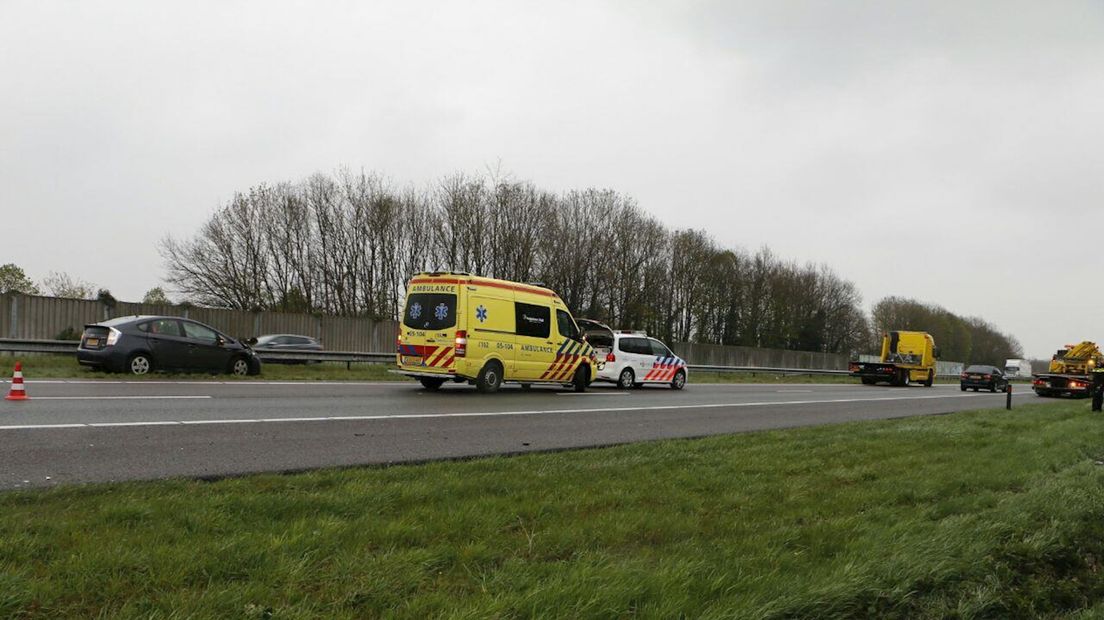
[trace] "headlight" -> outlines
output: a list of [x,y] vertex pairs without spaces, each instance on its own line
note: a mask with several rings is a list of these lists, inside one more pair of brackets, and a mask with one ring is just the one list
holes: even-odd
[[116,344],[122,336],[122,332],[112,327],[113,328],[109,328],[109,333],[107,337],[106,344],[108,346],[112,346]]

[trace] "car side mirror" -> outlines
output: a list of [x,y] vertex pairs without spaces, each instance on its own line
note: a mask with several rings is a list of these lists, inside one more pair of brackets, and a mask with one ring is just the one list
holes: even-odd
[[942,357],[941,356],[941,352],[940,348],[937,346],[933,348],[933,357],[937,359]]
[[221,347],[225,346],[226,342],[226,340],[220,335],[221,336],[217,336],[215,341],[217,346]]
[[255,337],[246,340],[245,343],[246,344],[250,346],[256,345],[258,341],[259,340]]

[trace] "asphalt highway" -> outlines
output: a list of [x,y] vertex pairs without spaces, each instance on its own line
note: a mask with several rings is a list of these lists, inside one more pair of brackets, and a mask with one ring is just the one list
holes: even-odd
[[[1003,406],[1004,394],[961,392],[956,385],[900,388],[854,385],[732,385],[692,384],[680,392],[661,387],[625,391],[597,384],[582,395],[559,389],[510,387],[492,395],[479,394],[467,385],[446,385],[439,393],[426,392],[416,383],[53,380],[27,382],[30,401],[0,403],[0,490],[60,484],[174,477],[212,478],[250,473],[294,471],[323,467],[390,463],[595,446],[670,438],[692,437],[766,429],[934,414]],[[1055,402],[1034,396],[1027,387],[1016,386],[1015,402]]]

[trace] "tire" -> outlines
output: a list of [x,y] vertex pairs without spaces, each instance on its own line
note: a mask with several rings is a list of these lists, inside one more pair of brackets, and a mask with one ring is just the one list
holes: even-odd
[[681,390],[685,387],[686,381],[686,375],[684,370],[678,370],[675,374],[670,385],[672,389],[677,390]]
[[479,392],[487,394],[493,393],[498,391],[502,384],[503,378],[503,370],[502,366],[499,362],[492,360],[484,365],[477,376],[476,383],[476,387]]
[[245,358],[240,356],[232,359],[228,370],[229,374],[242,377],[249,375],[250,369],[249,361]]
[[901,374],[901,380],[900,385],[903,387],[908,387],[911,382],[911,371],[907,370],[903,370]]
[[154,368],[152,359],[148,354],[140,353],[131,356],[128,360],[125,370],[127,373],[138,376],[149,374]]
[[960,383],[960,390],[963,392],[967,391],[967,387],[965,385],[961,385]]
[[863,377],[862,376],[861,381],[863,385],[874,385],[876,382],[876,380],[872,378],[868,377]]
[[991,393],[996,393],[997,391],[997,384],[994,382],[990,387],[989,389]]
[[426,391],[436,391],[444,384],[444,379],[425,377],[419,377],[419,381]]
[[629,389],[633,387],[635,378],[633,370],[630,368],[626,367],[620,373],[617,385],[622,389]]
[[589,366],[585,365],[580,365],[574,374],[571,386],[574,392],[579,393],[585,392],[589,383],[589,375],[590,373]]
[[927,378],[922,384],[926,387],[932,387],[934,382],[934,371],[929,370]]

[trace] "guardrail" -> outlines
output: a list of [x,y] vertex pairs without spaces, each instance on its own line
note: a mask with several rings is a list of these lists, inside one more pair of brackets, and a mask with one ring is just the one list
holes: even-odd
[[[348,368],[353,363],[392,363],[395,358],[395,353],[371,352],[299,351],[257,351],[258,357],[265,362],[345,362]],[[75,353],[79,342],[60,340],[34,340],[0,339],[0,352],[50,353],[69,354]],[[848,371],[844,370],[785,368],[738,366],[688,365],[689,370],[696,372],[758,372],[772,374],[805,374],[846,375]]]
[[738,366],[695,365],[691,364],[686,367],[693,372],[746,372],[755,373],[759,372],[769,374],[799,374],[822,375],[848,375],[849,370],[819,369],[805,369],[785,368]]
[[[371,352],[299,351],[257,351],[258,357],[264,362],[345,362],[348,369],[354,363],[392,363],[395,358],[395,353]],[[848,375],[848,370],[739,366],[696,365],[690,363],[688,370],[695,372],[738,372],[776,374],[811,375]],[[0,352],[50,353],[71,354],[75,352],[78,345],[77,341],[0,339]]]
[[[385,363],[394,362],[395,353],[314,351],[256,351],[258,357],[264,362],[345,362],[348,368],[353,363]],[[0,339],[0,352],[75,354],[80,342],[63,340],[40,340]]]

